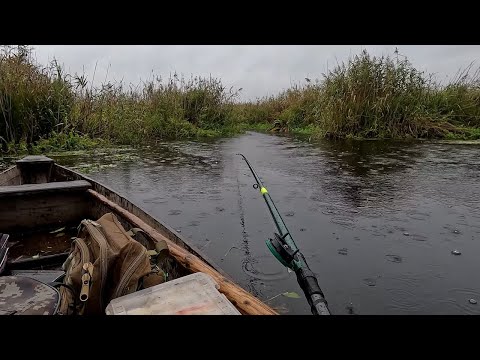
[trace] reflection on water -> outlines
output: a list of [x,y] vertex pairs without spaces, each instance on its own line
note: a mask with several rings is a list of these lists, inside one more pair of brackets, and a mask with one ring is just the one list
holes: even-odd
[[[479,144],[432,142],[403,142],[361,141],[339,142],[321,141],[312,143],[292,138],[250,133],[236,138],[207,142],[168,142],[140,150],[127,149],[99,152],[93,155],[58,156],[56,161],[84,172],[122,193],[161,220],[166,222],[190,239],[245,288],[288,314],[309,314],[309,308],[305,299],[288,298],[275,295],[292,291],[302,294],[293,273],[289,273],[268,251],[264,241],[273,236],[274,226],[258,190],[252,188],[254,180],[244,161],[234,154],[241,152],[246,155],[266,185],[296,241],[319,280],[333,313],[340,314],[480,314],[480,305],[469,304],[469,299],[480,301],[480,283],[476,278],[480,268],[477,256],[480,250],[480,190],[478,186],[480,174]],[[462,256],[451,255],[454,249],[461,251]]]

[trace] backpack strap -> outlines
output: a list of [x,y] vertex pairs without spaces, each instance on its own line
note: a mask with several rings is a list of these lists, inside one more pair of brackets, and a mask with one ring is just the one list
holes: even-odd
[[[141,228],[132,228],[126,233],[131,237],[140,242],[147,248],[147,252],[150,258],[150,262],[152,270],[149,274],[140,280],[139,289],[149,287],[167,281],[168,273],[161,269],[161,266],[168,257],[169,253],[169,248],[165,240],[155,241]],[[136,236],[139,232],[142,236],[142,238],[145,238],[148,243],[146,247]]]
[[[138,241],[136,238],[137,233],[139,233],[143,235],[152,246],[156,252],[158,256],[162,254],[168,254],[169,250],[166,241],[162,240],[158,241],[153,241],[149,235],[143,230],[140,228],[132,228],[126,233],[133,238]],[[148,249],[147,247],[147,250],[154,250],[152,249]]]
[[10,235],[6,234],[0,233],[0,274],[3,272],[6,267],[8,254],[9,248],[7,245],[8,240]]
[[[72,303],[70,304],[66,304],[66,307],[71,310],[73,315],[76,315],[77,313],[78,308],[77,295],[75,290],[72,286],[62,282],[56,281],[47,284],[53,287],[58,289],[61,287],[65,287],[72,295],[71,299]],[[68,314],[63,314],[66,315]]]

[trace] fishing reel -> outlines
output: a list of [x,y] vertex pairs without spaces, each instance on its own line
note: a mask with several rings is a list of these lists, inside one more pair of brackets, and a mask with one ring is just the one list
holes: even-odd
[[285,266],[295,271],[299,268],[295,260],[295,256],[299,251],[299,249],[292,249],[284,239],[290,234],[286,233],[282,238],[278,233],[274,233],[274,237],[272,240],[271,238],[266,241],[266,245],[274,256]]

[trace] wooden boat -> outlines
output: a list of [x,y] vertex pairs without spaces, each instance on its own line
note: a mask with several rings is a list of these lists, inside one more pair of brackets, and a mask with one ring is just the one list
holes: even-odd
[[[79,173],[55,163],[52,159],[44,156],[29,156],[17,161],[16,165],[0,173],[0,233],[8,234],[10,245],[7,266],[8,271],[20,272],[52,269],[61,265],[68,255],[71,239],[78,224],[85,218],[97,219],[107,212],[114,213],[125,228],[140,227],[153,241],[166,240],[178,274],[186,274],[202,272],[211,276],[219,286],[219,291],[244,315],[273,315],[277,313],[270,307],[238,285],[215,264],[173,229],[129,201],[111,189]],[[65,228],[62,232],[51,233],[56,229]]]

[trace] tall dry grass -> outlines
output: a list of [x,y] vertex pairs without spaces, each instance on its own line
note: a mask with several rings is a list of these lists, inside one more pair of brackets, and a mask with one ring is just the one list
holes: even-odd
[[297,86],[276,96],[259,100],[255,105],[244,110],[250,110],[250,114],[243,114],[244,118],[257,119],[259,113],[267,121],[278,120],[286,128],[292,130],[311,127],[317,130],[318,135],[337,138],[354,137],[370,138],[441,137],[468,135],[471,129],[480,127],[480,92],[479,71],[473,72],[471,66],[460,72],[450,83],[442,85],[435,81],[434,77],[418,70],[404,57],[397,53],[391,56],[374,57],[365,51],[338,65],[314,83],[310,82],[303,86]]
[[118,83],[106,83],[97,88],[83,75],[67,75],[55,61],[46,66],[38,65],[29,46],[1,46],[0,51],[0,143],[3,150],[21,147],[28,148],[40,143],[43,149],[71,149],[88,147],[95,143],[90,139],[102,139],[117,143],[138,145],[158,139],[224,135],[235,133],[247,128],[265,128],[273,123],[288,131],[311,131],[317,135],[338,138],[352,137],[375,138],[430,137],[480,137],[480,89],[479,72],[471,66],[461,72],[448,84],[440,84],[431,76],[419,71],[404,57],[397,53],[390,56],[374,57],[365,51],[340,64],[317,80],[294,86],[275,95],[248,102],[238,102],[238,91],[226,88],[218,78],[185,77],[174,74],[167,79],[155,78],[135,86]]
[[33,58],[31,49],[25,46],[4,47],[0,55],[0,140],[4,149],[9,145],[22,143],[29,145],[53,136],[66,139],[59,142],[66,145],[80,143],[76,138],[81,137],[99,138],[125,144],[140,144],[157,139],[221,135],[235,124],[233,109],[238,93],[233,88],[227,89],[220,80],[212,77],[205,78],[197,77],[185,78],[176,74],[167,79],[155,78],[136,87],[125,87],[123,83],[107,83],[98,88],[94,87],[84,75],[66,75],[55,61],[46,67],[37,64]]

